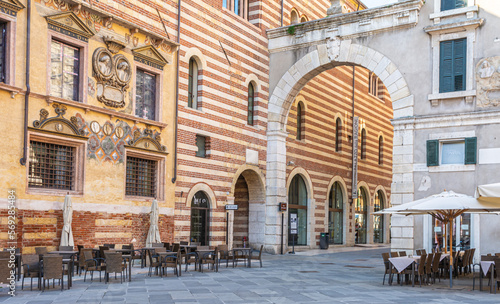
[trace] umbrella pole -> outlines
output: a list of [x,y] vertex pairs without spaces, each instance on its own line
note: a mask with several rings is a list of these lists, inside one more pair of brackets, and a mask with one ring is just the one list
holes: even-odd
[[453,286],[452,270],[453,264],[453,258],[452,241],[452,236],[451,231],[452,225],[452,221],[453,220],[449,221],[449,225],[450,225],[449,229],[448,229],[450,233],[450,263],[449,267],[450,277],[450,288],[454,287]]
[[444,228],[443,240],[444,250],[446,254],[447,252],[447,226],[445,223]]

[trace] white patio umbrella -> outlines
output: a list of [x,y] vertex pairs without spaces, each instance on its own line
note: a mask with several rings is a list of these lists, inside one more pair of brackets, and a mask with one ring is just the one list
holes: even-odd
[[[388,213],[408,215],[429,214],[444,223],[450,225],[449,231],[451,231],[451,224],[455,218],[464,213],[481,213],[500,212],[500,200],[498,203],[487,201],[481,201],[475,198],[463,194],[459,194],[452,191],[444,191],[444,192],[419,200],[400,205],[392,208],[385,209],[374,214],[381,214]],[[452,287],[452,267],[453,263],[452,240],[450,236],[450,287]]]
[[151,247],[153,243],[159,243],[161,242],[160,238],[160,234],[158,225],[159,219],[159,210],[158,203],[156,199],[154,199],[152,203],[150,215],[150,226],[147,237],[146,241],[146,245],[147,247]]
[[74,246],[74,242],[73,238],[72,229],[71,224],[72,226],[72,218],[73,210],[72,205],[71,198],[68,194],[67,196],[66,194],[63,206],[63,227],[60,246]]
[[495,184],[482,185],[478,186],[476,192],[476,197],[477,197],[479,201],[486,202],[500,203],[500,183],[493,183]]

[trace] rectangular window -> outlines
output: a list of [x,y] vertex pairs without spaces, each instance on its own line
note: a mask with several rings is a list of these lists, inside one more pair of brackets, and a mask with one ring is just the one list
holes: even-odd
[[228,3],[230,0],[223,0],[222,2],[222,6],[227,9],[229,8]]
[[126,175],[126,195],[133,196],[149,197],[156,198],[157,196],[157,162],[158,161],[127,156]]
[[6,56],[7,42],[8,44],[7,37],[7,23],[3,22],[1,23],[0,24],[0,74],[0,82],[6,83]]
[[156,120],[156,75],[146,72],[142,70],[138,69],[136,75],[136,106],[135,115],[142,118],[152,120]]
[[232,11],[235,14],[243,18],[248,19],[249,4],[249,0],[223,0],[222,3],[222,7]]
[[197,135],[196,136],[196,145],[198,149],[196,153],[196,156],[205,158],[207,153],[206,152],[206,141],[207,141],[205,136]]
[[457,40],[443,41],[440,44],[440,78],[439,89],[440,93],[459,91],[462,91],[466,89],[466,64],[467,38]]
[[460,141],[456,142],[443,142],[441,148],[441,165],[456,164],[464,164],[465,156],[465,145],[464,141]]
[[470,138],[451,140],[445,140],[441,141],[437,140],[427,140],[427,167],[443,165],[465,165],[476,164],[477,160],[477,137],[472,137]]
[[67,190],[74,190],[75,186],[75,162],[76,148],[62,145],[34,141],[30,141],[28,177],[28,187],[35,188]]
[[459,8],[466,7],[467,5],[467,0],[441,0],[441,11],[449,10]]
[[79,80],[79,71],[80,53],[79,49],[53,40],[51,44],[51,95],[57,97],[76,101],[78,100]]

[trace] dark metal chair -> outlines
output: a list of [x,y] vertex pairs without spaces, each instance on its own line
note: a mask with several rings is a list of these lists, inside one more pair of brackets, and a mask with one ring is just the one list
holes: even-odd
[[23,255],[23,269],[22,288],[23,291],[24,287],[24,279],[27,278],[31,278],[31,281],[30,290],[32,290],[33,282],[33,278],[38,278],[38,288],[40,289],[40,265],[39,256],[35,254],[33,255]]
[[99,279],[101,282],[101,270],[105,270],[106,266],[105,264],[105,260],[101,258],[94,258],[92,253],[92,249],[82,249],[82,251],[84,259],[84,267],[85,271],[84,278],[84,283],[86,280],[86,276],[88,271],[92,272],[91,273],[91,283],[93,279],[93,275],[94,271],[98,271],[99,273]]

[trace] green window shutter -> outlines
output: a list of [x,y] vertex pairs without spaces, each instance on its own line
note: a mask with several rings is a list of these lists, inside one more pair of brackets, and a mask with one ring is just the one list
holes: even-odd
[[466,53],[467,41],[464,37],[464,39],[446,41],[440,42],[440,82],[439,89],[440,93],[459,91],[465,90],[466,78]]
[[439,166],[439,141],[437,140],[428,140],[427,143],[427,165],[428,167],[433,166]]
[[466,46],[467,42],[466,39],[460,39],[454,41],[453,52],[453,74],[454,78],[453,79],[454,91],[461,91],[465,90],[466,68]]
[[468,164],[476,164],[477,160],[477,140],[476,136],[471,138],[465,138],[465,159],[464,163],[467,165]]

